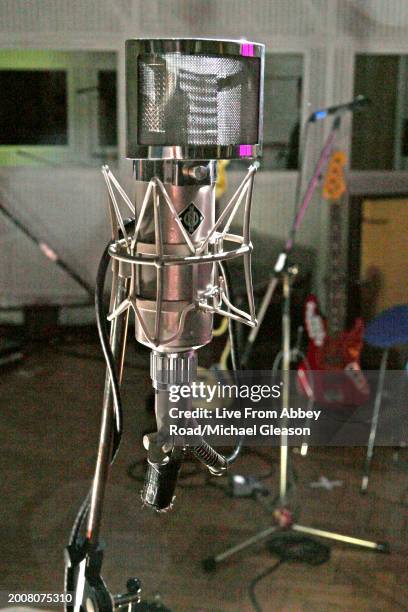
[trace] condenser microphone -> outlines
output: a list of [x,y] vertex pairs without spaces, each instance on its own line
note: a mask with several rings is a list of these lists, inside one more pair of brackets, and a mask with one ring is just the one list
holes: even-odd
[[[160,511],[170,508],[182,457],[166,434],[170,385],[190,385],[196,376],[197,362],[196,350],[212,341],[213,313],[219,313],[254,327],[255,316],[250,267],[251,249],[249,222],[253,182],[262,148],[264,46],[253,42],[198,39],[133,39],[126,42],[127,157],[134,160],[134,173],[136,181],[135,226],[133,234],[122,238],[109,250],[113,259],[128,267],[130,282],[129,296],[111,313],[111,320],[130,308],[135,312],[135,330],[137,340],[151,349],[151,375],[156,397],[155,409],[158,432],[145,437],[144,444],[148,452],[148,469],[142,497],[144,503]],[[215,205],[215,185],[217,174],[217,160],[248,159],[254,161],[229,202],[217,216]],[[245,281],[248,300],[248,313],[230,303],[222,262],[240,256],[244,258]],[[203,441],[188,449],[215,473],[222,473],[228,462]],[[231,222],[242,202],[244,209],[243,233],[239,236],[230,232]],[[116,180],[106,168],[104,172],[112,200]]]
[[[122,607],[136,608],[140,600],[140,582],[133,579],[128,582],[126,592],[112,597],[101,576],[102,552],[99,536],[105,490],[110,466],[117,454],[123,430],[120,384],[124,367],[128,324],[132,312],[137,340],[151,349],[151,376],[155,392],[155,411],[157,431],[144,437],[143,443],[147,451],[147,471],[141,495],[144,504],[158,511],[168,510],[173,502],[177,479],[185,453],[189,452],[216,475],[223,474],[239,453],[240,442],[229,457],[222,455],[201,436],[181,441],[169,435],[170,393],[172,386],[190,385],[196,376],[197,349],[211,341],[214,313],[229,317],[253,327],[256,323],[251,277],[250,214],[254,179],[262,149],[262,117],[264,46],[250,42],[196,39],[165,39],[161,40],[128,40],[126,46],[127,156],[134,161],[135,203],[131,200],[109,168],[104,165],[102,172],[107,186],[112,238],[103,253],[98,269],[95,299],[98,332],[107,366],[98,452],[92,487],[76,518],[66,552],[66,591],[75,593],[66,610],[108,612]],[[248,171],[222,211],[215,211],[216,161],[224,159],[252,159]],[[242,257],[248,306],[245,310],[231,303],[224,262]],[[105,277],[111,264],[112,283],[108,333],[103,304]],[[242,233],[234,233],[229,229],[241,205],[243,209]],[[191,413],[191,395],[187,394],[177,405]],[[125,204],[128,210],[124,219],[120,204]]]
[[338,114],[350,111],[351,112],[358,110],[371,103],[370,99],[363,95],[359,95],[351,101],[347,103],[332,106],[314,111],[309,117],[309,122],[315,122],[324,119],[329,115]]

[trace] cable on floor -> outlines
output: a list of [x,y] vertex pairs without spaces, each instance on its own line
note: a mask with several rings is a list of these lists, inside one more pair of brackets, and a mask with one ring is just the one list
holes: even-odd
[[282,562],[279,558],[276,563],[265,570],[256,576],[250,583],[248,589],[248,593],[253,607],[256,612],[262,612],[262,609],[255,594],[255,590],[258,583],[279,568]]
[[280,567],[283,562],[299,562],[314,566],[320,565],[328,561],[330,557],[330,547],[327,545],[313,538],[289,531],[281,534],[272,536],[268,541],[266,545],[269,552],[278,558],[276,563],[259,574],[249,583],[248,589],[248,593],[253,609],[257,612],[262,612],[262,608],[256,596],[255,590],[258,583]]

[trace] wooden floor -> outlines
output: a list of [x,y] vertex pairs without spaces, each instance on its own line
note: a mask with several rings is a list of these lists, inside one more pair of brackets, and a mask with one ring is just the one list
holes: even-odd
[[[62,590],[63,550],[77,509],[90,484],[95,459],[104,369],[102,362],[66,354],[49,347],[37,351],[20,366],[2,376],[1,411],[2,479],[0,535],[0,591],[57,592]],[[111,475],[104,516],[103,534],[107,547],[102,574],[113,591],[123,591],[127,577],[138,575],[142,580],[144,598],[151,599],[159,592],[164,603],[175,612],[232,612],[253,610],[248,595],[248,583],[260,572],[275,562],[263,544],[239,554],[210,575],[202,571],[199,561],[238,542],[270,524],[271,518],[256,501],[231,499],[221,490],[210,486],[179,487],[174,510],[162,516],[141,508],[138,483],[127,477],[127,466],[142,456],[141,433],[151,426],[151,417],[145,410],[144,401],[150,390],[147,355],[132,356],[123,384],[126,431],[122,448]],[[408,471],[406,463],[393,464],[389,448],[376,451],[368,496],[359,496],[358,487],[364,449],[313,449],[307,457],[291,456],[298,477],[294,498],[301,523],[366,538],[390,542],[393,554],[385,555],[339,544],[333,546],[330,562],[318,567],[286,563],[259,584],[256,592],[264,612],[389,611],[408,610],[407,558],[408,548]],[[262,474],[268,466],[254,455],[245,455],[233,470],[247,474]],[[343,481],[343,486],[330,490],[309,488],[322,475]],[[274,464],[273,477],[266,482],[275,496],[277,489],[277,449],[267,452]],[[94,356],[98,348],[78,344],[71,348]],[[204,484],[203,476],[199,475],[193,482]]]

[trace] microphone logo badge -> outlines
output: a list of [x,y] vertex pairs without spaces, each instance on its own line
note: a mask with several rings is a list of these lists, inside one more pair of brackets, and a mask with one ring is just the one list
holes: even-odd
[[179,217],[185,229],[192,235],[197,229],[202,222],[204,218],[202,214],[192,201],[179,215]]

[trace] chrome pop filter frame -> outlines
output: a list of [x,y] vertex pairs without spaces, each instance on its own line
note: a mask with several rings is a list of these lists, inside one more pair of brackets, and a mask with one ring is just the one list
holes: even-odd
[[[127,124],[127,157],[131,159],[171,159],[175,160],[232,159],[256,158],[262,156],[263,110],[263,82],[265,49],[264,45],[247,41],[234,41],[203,39],[131,39],[126,42]],[[177,54],[181,57],[192,57],[197,56],[217,60],[234,60],[247,70],[247,75],[256,72],[253,82],[242,83],[240,95],[242,103],[249,102],[250,97],[257,102],[256,117],[251,117],[256,123],[256,134],[245,141],[220,144],[196,144],[189,142],[180,142],[179,138],[175,137],[176,142],[168,142],[161,144],[141,142],[138,128],[141,126],[140,105],[135,103],[144,84],[139,82],[139,62],[146,56],[156,57],[158,61],[166,61],[165,56],[177,58]],[[242,108],[247,118],[252,116],[254,108]],[[161,77],[169,73],[164,65]],[[198,86],[192,82],[191,87]],[[258,91],[253,91],[256,85]]]

